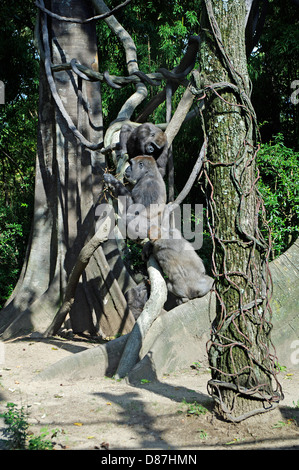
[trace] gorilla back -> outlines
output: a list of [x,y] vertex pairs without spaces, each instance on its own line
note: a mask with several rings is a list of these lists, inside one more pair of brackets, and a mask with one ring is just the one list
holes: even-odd
[[214,281],[211,277],[206,274],[204,265],[200,257],[199,257],[190,243],[182,237],[181,233],[176,229],[171,229],[168,237],[160,238],[152,242],[152,252],[164,272],[167,276],[167,284],[168,290],[178,298],[178,303],[184,302],[195,298],[202,297],[208,293],[211,289]]
[[131,191],[112,175],[108,174],[104,174],[104,180],[113,190],[116,197],[121,196],[125,196],[126,202],[126,218],[127,234],[130,238],[134,239],[138,238],[142,239],[147,237],[147,233],[151,225],[157,225],[157,219],[163,211],[166,203],[166,188],[162,177],[157,167],[155,159],[150,156],[137,156],[130,161],[130,165],[126,169],[125,174],[125,178],[132,186]]
[[166,204],[166,191],[165,184],[161,175],[158,170],[157,165],[153,157],[149,156],[137,156],[130,161],[130,166],[127,167],[125,173],[125,177],[133,186],[131,193],[134,203],[140,203],[146,207],[146,208],[153,204]]

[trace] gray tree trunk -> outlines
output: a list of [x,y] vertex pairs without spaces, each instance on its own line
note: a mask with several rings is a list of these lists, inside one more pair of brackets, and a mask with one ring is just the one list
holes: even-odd
[[210,228],[214,246],[213,265],[216,282],[217,306],[209,352],[212,375],[210,390],[217,403],[219,412],[232,420],[239,420],[261,409],[271,409],[273,401],[279,400],[279,393],[274,388],[273,380],[274,374],[271,351],[270,328],[270,312],[268,300],[269,277],[267,271],[267,247],[260,233],[259,227],[262,204],[255,186],[256,179],[255,156],[257,145],[257,134],[254,111],[250,102],[250,90],[245,47],[245,2],[205,0],[206,9],[203,20],[204,33],[200,56],[201,87],[206,90],[205,108],[204,115],[207,134],[209,138],[206,172]]
[[[36,173],[34,218],[28,252],[18,284],[0,315],[0,330],[4,338],[34,330],[43,332],[50,324],[61,304],[69,276],[83,245],[94,233],[96,204],[102,189],[96,171],[106,166],[101,153],[82,146],[71,131],[53,100],[45,72],[44,63],[41,59],[38,147]],[[94,254],[80,279],[76,292],[76,297],[70,315],[74,332],[88,331],[94,333],[101,330],[106,336],[129,331],[133,324],[132,316],[125,317],[126,304],[120,290],[118,294],[119,302],[114,303],[109,290],[115,279],[106,260],[104,251],[101,246]],[[103,141],[103,128],[100,83],[84,81],[71,71],[61,71],[54,74],[56,88],[67,113],[80,133],[90,142],[99,143]],[[69,63],[73,58],[88,67],[96,70],[98,66],[96,30],[95,22],[83,24],[65,22],[47,17],[52,64]],[[78,0],[66,1],[46,1],[45,6],[55,14],[85,19],[95,15],[91,3]]]

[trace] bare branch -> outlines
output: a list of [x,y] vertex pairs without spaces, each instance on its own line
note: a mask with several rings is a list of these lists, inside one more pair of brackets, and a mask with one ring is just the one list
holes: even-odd
[[[123,76],[109,75],[109,77],[113,83],[121,86],[122,87],[131,84],[139,84],[142,80],[138,75],[142,73],[142,76],[146,76],[148,80],[152,83],[156,80],[158,80],[159,85],[161,81],[166,79],[162,74],[157,72],[145,74],[139,71],[129,76]],[[88,79],[94,81],[105,81],[104,74],[93,70],[89,68],[84,65],[80,64],[76,61],[75,64],[77,69],[82,73],[81,77],[86,80]],[[51,66],[52,72],[59,72],[63,70],[70,70],[74,68],[74,63],[66,62],[67,63],[56,64]],[[75,70],[76,74],[78,72]]]
[[[126,60],[129,76],[139,71],[137,57],[137,53],[135,44],[132,38],[113,15],[105,19],[105,21],[110,28],[115,34],[124,47],[126,56]],[[117,117],[117,120],[125,120],[130,118],[136,108],[147,96],[147,88],[141,81],[136,84],[136,91],[126,102],[121,109]],[[111,11],[102,0],[92,0],[95,9],[100,15]]]
[[120,9],[124,7],[129,3],[132,1],[130,0],[126,0],[126,1],[116,7],[110,11],[100,15],[91,17],[84,20],[77,18],[65,17],[54,13],[47,9],[37,1],[35,3],[38,8],[49,16],[55,19],[66,22],[70,22],[74,23],[85,24],[90,22],[99,20],[107,18]]
[[168,144],[170,147],[172,143],[186,117],[188,112],[192,105],[195,97],[188,87],[185,91],[180,102],[179,103],[175,112],[165,132],[167,138]]
[[203,144],[196,162],[190,175],[183,189],[174,201],[167,204],[164,209],[162,225],[163,226],[167,227],[168,225],[166,221],[169,217],[172,212],[180,205],[187,196],[191,189],[193,185],[201,170],[203,162],[206,153],[207,143],[205,139]]

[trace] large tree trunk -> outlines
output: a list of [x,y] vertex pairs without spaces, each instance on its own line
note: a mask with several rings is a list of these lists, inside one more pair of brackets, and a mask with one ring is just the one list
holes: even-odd
[[[210,390],[217,403],[219,412],[235,422],[256,412],[271,409],[273,402],[280,398],[273,386],[274,371],[270,337],[270,311],[268,301],[267,246],[261,236],[259,228],[261,203],[255,186],[256,178],[255,157],[257,142],[255,115],[250,102],[250,89],[247,68],[245,42],[245,2],[205,0],[206,9],[204,13],[203,26],[206,32],[201,47],[201,87],[207,91],[204,116],[207,134],[209,138],[208,162],[206,166],[207,188],[209,195],[209,207],[210,226],[214,249],[213,256],[213,266],[216,279],[217,313],[209,349],[209,356],[212,372]],[[217,87],[209,88],[217,83]]]
[[[0,330],[3,334],[3,338],[32,330],[43,331],[49,326],[62,301],[69,276],[83,245],[94,234],[95,218],[95,209],[101,190],[98,173],[106,164],[100,153],[81,144],[70,129],[54,101],[45,71],[45,61],[41,60],[38,147],[36,171],[34,221],[27,255],[19,281],[12,296],[0,315]],[[106,335],[129,331],[134,323],[131,315],[127,320],[123,317],[127,303],[120,301],[117,306],[108,292],[115,279],[108,266],[103,249],[101,246],[93,255],[81,278],[76,291],[76,298],[70,313],[72,328],[75,332],[87,331],[94,333],[101,331]],[[85,81],[71,71],[55,72],[54,80],[58,93],[66,111],[76,128],[87,140],[96,144],[103,142],[103,130],[100,83]],[[64,22],[42,15],[48,26],[52,64],[68,63],[73,59],[90,68],[97,70],[98,65],[96,31],[96,22],[85,24]],[[79,0],[57,1],[45,2],[47,9],[62,16],[81,18],[88,18],[95,15],[90,3]]]

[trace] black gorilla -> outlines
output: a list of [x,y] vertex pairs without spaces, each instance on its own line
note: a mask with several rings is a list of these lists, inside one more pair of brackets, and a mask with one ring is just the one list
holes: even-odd
[[124,196],[126,200],[126,218],[127,234],[130,238],[134,239],[138,238],[143,239],[147,237],[149,228],[153,225],[157,227],[159,215],[163,212],[166,202],[166,188],[162,177],[157,167],[155,159],[150,156],[139,156],[130,160],[130,164],[125,171],[125,178],[131,185],[132,189],[130,190],[125,186],[111,174],[104,174],[104,180],[113,190],[115,197]]
[[168,291],[178,298],[177,302],[178,304],[195,298],[202,297],[208,293],[211,289],[214,281],[211,277],[206,274],[204,265],[200,257],[199,257],[190,243],[182,237],[181,233],[176,229],[170,229],[168,233],[162,233],[163,237],[152,240],[145,245],[143,251],[144,258],[147,258],[151,253],[155,257],[164,273],[168,277],[166,279]]
[[149,297],[150,293],[150,286],[148,280],[143,281],[135,287],[132,288],[125,293],[125,297],[129,308],[134,316],[135,320],[139,317]]
[[130,160],[131,159],[137,156],[151,156],[156,160],[158,168],[162,176],[165,177],[168,155],[168,147],[166,134],[158,127],[151,123],[144,123],[137,127],[134,127],[129,124],[124,124],[121,129],[120,134],[120,148],[123,154],[128,154]]

